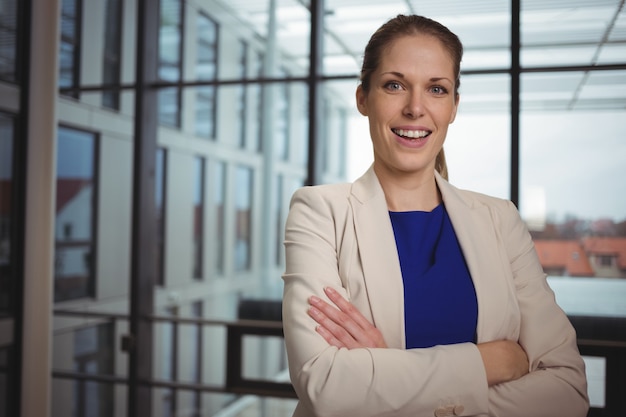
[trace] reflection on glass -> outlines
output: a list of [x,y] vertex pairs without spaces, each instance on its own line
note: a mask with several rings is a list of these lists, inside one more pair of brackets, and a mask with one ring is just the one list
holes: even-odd
[[2,0],[0,3],[0,45],[3,45],[0,48],[0,79],[6,81],[13,82],[17,80],[16,73],[17,28],[17,0]]
[[236,170],[235,201],[236,230],[235,243],[235,257],[234,262],[236,271],[248,270],[251,265],[251,235],[252,229],[251,225],[252,213],[252,191],[253,171],[248,167],[238,166]]
[[13,122],[11,118],[0,113],[0,315],[7,313],[11,310],[11,285],[12,281],[11,262],[11,232],[12,216],[13,162],[13,137],[14,133]]
[[60,127],[58,131],[55,235],[55,296],[55,302],[94,296],[94,234],[95,166],[95,153],[96,139],[93,133]]

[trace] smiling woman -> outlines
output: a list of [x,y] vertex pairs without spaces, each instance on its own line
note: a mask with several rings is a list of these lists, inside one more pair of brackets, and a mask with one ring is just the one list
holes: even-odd
[[398,15],[375,32],[365,50],[361,80],[356,92],[358,111],[368,118],[374,163],[355,183],[300,188],[293,196],[285,230],[286,268],[284,275],[283,320],[291,379],[300,401],[293,416],[334,415],[486,415],[515,417],[541,415],[586,416],[588,405],[584,365],[576,345],[575,333],[548,286],[528,231],[512,202],[452,187],[445,178],[447,171],[443,150],[449,125],[454,121],[459,103],[459,69],[462,51],[460,40],[443,25],[424,17]]

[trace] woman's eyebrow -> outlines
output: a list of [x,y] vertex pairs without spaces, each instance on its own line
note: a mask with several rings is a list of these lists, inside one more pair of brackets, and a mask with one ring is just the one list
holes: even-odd
[[[388,72],[384,72],[380,75],[392,75],[396,77],[404,79],[406,77],[403,73],[395,71],[386,71]],[[435,82],[446,81],[450,83],[453,83],[451,79],[447,77],[431,77],[429,81],[431,82]]]

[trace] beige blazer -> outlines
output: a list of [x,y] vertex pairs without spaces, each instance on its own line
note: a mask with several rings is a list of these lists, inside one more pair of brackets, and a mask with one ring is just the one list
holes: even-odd
[[[482,360],[475,344],[465,343],[421,349],[405,349],[403,294],[403,282],[393,232],[383,191],[374,172],[372,167],[354,183],[303,187],[294,193],[285,231],[286,269],[284,275],[283,323],[291,379],[300,400],[293,416],[355,417],[378,416],[428,416],[577,417],[587,415],[588,403],[584,364],[577,348],[575,333],[566,316],[555,302],[554,294],[548,286],[529,234],[515,207],[511,202],[455,188],[436,173],[436,180],[474,281],[479,308],[477,328],[478,342],[506,339],[519,341],[529,357],[530,373],[518,380],[488,388]],[[330,346],[315,330],[316,324],[307,314],[309,295],[325,296],[322,289],[331,285],[352,302],[382,332],[389,349],[339,349]]]

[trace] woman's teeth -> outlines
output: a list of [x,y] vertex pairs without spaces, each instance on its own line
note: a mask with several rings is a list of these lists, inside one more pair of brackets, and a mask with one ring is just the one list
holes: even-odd
[[432,132],[425,130],[412,130],[396,129],[392,129],[393,132],[398,135],[401,136],[412,139],[417,139],[422,138],[427,136]]

